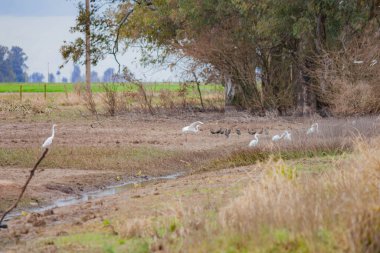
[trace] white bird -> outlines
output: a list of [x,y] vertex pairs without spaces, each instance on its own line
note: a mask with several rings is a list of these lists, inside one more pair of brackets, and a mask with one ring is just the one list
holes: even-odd
[[370,65],[371,67],[377,64],[379,62],[375,59],[373,60],[372,60]]
[[250,147],[254,147],[257,146],[258,142],[259,142],[258,137],[258,133],[255,133],[254,138],[256,139],[251,140],[248,146]]
[[319,131],[318,128],[318,123],[313,123],[315,124],[312,124],[310,128],[307,130],[307,135],[312,134]]
[[194,122],[188,126],[182,128],[182,133],[197,133],[199,130],[199,126],[204,123],[197,121],[195,122]]
[[365,62],[361,60],[354,60],[353,63],[356,64],[362,64]]
[[277,142],[283,138],[284,134],[280,135],[275,135],[272,137],[272,141],[275,142]]
[[290,141],[291,141],[291,133],[290,133],[287,131],[285,131],[284,134],[284,139]]
[[43,149],[44,147],[44,149],[49,147],[52,143],[55,133],[55,130],[56,124],[53,124],[52,129],[52,135],[46,139],[42,146]]

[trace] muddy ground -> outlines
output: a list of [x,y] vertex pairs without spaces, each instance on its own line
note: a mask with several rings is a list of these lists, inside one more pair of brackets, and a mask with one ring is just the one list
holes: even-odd
[[[52,149],[68,147],[89,148],[87,147],[119,149],[133,147],[154,147],[165,151],[198,152],[214,150],[222,150],[239,147],[246,147],[253,137],[248,131],[264,131],[260,139],[261,143],[270,142],[271,136],[285,130],[291,130],[293,134],[304,133],[311,123],[317,120],[323,125],[324,119],[279,118],[273,119],[252,117],[247,114],[237,112],[224,114],[214,113],[168,116],[151,116],[144,114],[132,114],[116,118],[90,119],[79,119],[72,122],[56,120],[57,130]],[[146,185],[133,187],[114,196],[92,200],[72,206],[59,208],[39,214],[28,214],[8,221],[9,229],[0,231],[0,245],[7,246],[10,252],[20,252],[32,244],[22,242],[36,238],[64,234],[66,226],[73,226],[79,229],[84,222],[97,222],[107,216],[109,211],[116,212],[129,212],[137,217],[155,212],[155,208],[146,208],[150,205],[162,205],[166,200],[176,202],[181,194],[187,191],[193,192],[205,187],[209,190],[213,188],[227,188],[235,184],[240,185],[257,176],[254,166],[204,173],[179,170],[185,175],[178,179],[152,182]],[[147,171],[142,175],[136,171],[116,170],[108,168],[85,169],[78,168],[46,168],[39,170],[29,186],[18,211],[27,210],[31,207],[43,206],[57,199],[77,195],[87,191],[99,190],[109,185],[119,184],[137,177],[170,174],[180,171],[172,168],[159,171]],[[45,138],[50,135],[52,122],[40,121],[1,119],[0,124],[0,148],[6,152],[15,148],[38,148]],[[28,175],[30,168],[7,165],[0,168],[0,200],[2,209],[15,198]],[[197,120],[204,122],[199,133],[186,135],[181,133],[181,128]],[[209,132],[214,129],[227,128],[232,129],[231,136],[214,135]],[[344,124],[352,121],[346,120],[330,122],[329,125]],[[240,129],[242,134],[237,136],[236,129]],[[234,194],[234,191],[226,191],[225,194]],[[97,163],[97,157],[93,157],[93,162]],[[135,206],[139,210],[132,210]]]
[[[270,135],[286,129],[291,130],[298,129],[302,130],[307,126],[302,124],[304,120],[294,119],[278,120],[275,126],[271,120],[260,118],[254,118],[242,113],[232,115],[216,114],[209,113],[185,117],[177,116],[178,117],[140,115],[134,114],[113,119],[107,118],[98,121],[84,119],[73,122],[53,122],[58,124],[57,130],[52,149],[60,147],[106,147],[113,148],[144,147],[151,146],[164,150],[199,151],[237,147],[245,147],[253,137],[248,133],[248,129],[258,131],[262,129],[267,129],[268,135],[263,134],[262,140],[269,139]],[[22,206],[43,204],[51,200],[98,189],[111,184],[117,184],[130,179],[132,175],[125,171],[117,171],[107,168],[94,170],[77,168],[45,168],[44,171],[39,170],[30,185],[25,195],[25,200]],[[34,148],[39,147],[45,138],[50,135],[52,124],[43,122],[11,122],[3,120],[0,126],[0,148],[10,149],[15,148]],[[18,189],[22,186],[29,174],[30,168],[22,168],[11,166],[3,166],[0,170],[0,201],[12,199],[16,197]],[[180,128],[196,120],[200,120],[205,123],[198,134],[183,135]],[[229,128],[233,130],[228,139],[225,135],[214,135],[210,133],[210,129],[216,130],[220,128]],[[238,127],[241,131],[241,136],[237,135],[235,131]],[[161,174],[168,174],[176,172],[166,170]],[[93,163],[96,163],[96,156]]]

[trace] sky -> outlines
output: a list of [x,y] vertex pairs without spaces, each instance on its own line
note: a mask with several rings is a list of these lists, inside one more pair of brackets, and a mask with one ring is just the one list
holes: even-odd
[[[9,47],[18,46],[22,48],[28,57],[27,64],[28,68],[27,73],[40,72],[44,74],[46,82],[47,73],[56,73],[59,68],[64,62],[60,54],[59,49],[63,45],[63,41],[72,41],[78,36],[69,32],[70,27],[74,25],[77,12],[76,6],[79,0],[0,0],[0,36],[0,45]],[[119,59],[122,65],[128,66],[136,76],[144,81],[173,81],[177,80],[176,74],[170,71],[168,67],[164,66],[160,68],[154,67],[143,68],[139,63],[140,53],[136,50],[129,50]],[[91,68],[98,72],[99,76],[102,76],[104,71],[110,67],[117,68],[117,65],[111,56]],[[70,80],[71,73],[73,68],[73,63],[67,63],[61,71],[61,78],[66,77]],[[84,73],[84,67],[82,67],[82,73]]]

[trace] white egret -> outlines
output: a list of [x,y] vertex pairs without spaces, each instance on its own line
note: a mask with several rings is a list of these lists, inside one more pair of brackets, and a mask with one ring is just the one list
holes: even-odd
[[290,133],[287,131],[285,131],[284,134],[284,139],[290,141],[291,141],[291,133]]
[[280,135],[275,135],[272,137],[272,141],[275,142],[276,142],[282,139],[284,135],[284,134]]
[[307,135],[312,134],[316,132],[318,133],[319,129],[318,131],[318,123],[315,123],[311,125],[311,126],[307,131]]
[[185,133],[186,135],[186,143],[187,141],[187,134],[192,133],[197,133],[199,130],[200,125],[204,123],[201,123],[203,122],[197,121],[195,122],[194,122],[188,126],[182,128],[182,133]]
[[258,137],[258,133],[255,133],[254,137],[256,138],[252,140],[251,140],[248,146],[250,147],[254,147],[257,146],[257,145],[259,141]]
[[182,128],[182,133],[197,133],[199,130],[199,126],[204,123],[197,121],[195,122],[194,122],[188,126]]
[[379,62],[375,59],[373,60],[372,60],[370,65],[371,67],[377,64]]
[[361,60],[354,60],[353,63],[356,64],[362,64],[365,62]]
[[55,132],[55,130],[56,124],[53,124],[52,129],[52,135],[46,139],[42,146],[42,148],[46,149],[51,145],[54,138]]

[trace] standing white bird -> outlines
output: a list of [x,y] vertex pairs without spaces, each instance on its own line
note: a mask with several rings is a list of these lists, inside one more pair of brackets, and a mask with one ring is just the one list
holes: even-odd
[[277,142],[283,138],[284,134],[280,135],[275,135],[272,137],[272,141],[275,142]]
[[318,123],[315,123],[311,125],[311,126],[307,131],[307,135],[312,134],[316,132],[318,133],[319,129],[318,131]]
[[291,133],[290,133],[287,131],[285,131],[284,134],[284,139],[290,141],[291,141]]
[[257,146],[258,142],[259,142],[258,137],[258,133],[255,133],[254,138],[256,139],[251,140],[248,146],[250,147],[254,147]]
[[197,121],[195,122],[194,122],[188,126],[182,128],[182,132],[185,133],[195,133],[199,131],[199,126],[204,123]]
[[46,139],[42,146],[42,148],[46,149],[47,148],[51,145],[55,134],[55,130],[56,124],[53,124],[52,129],[52,135]]

